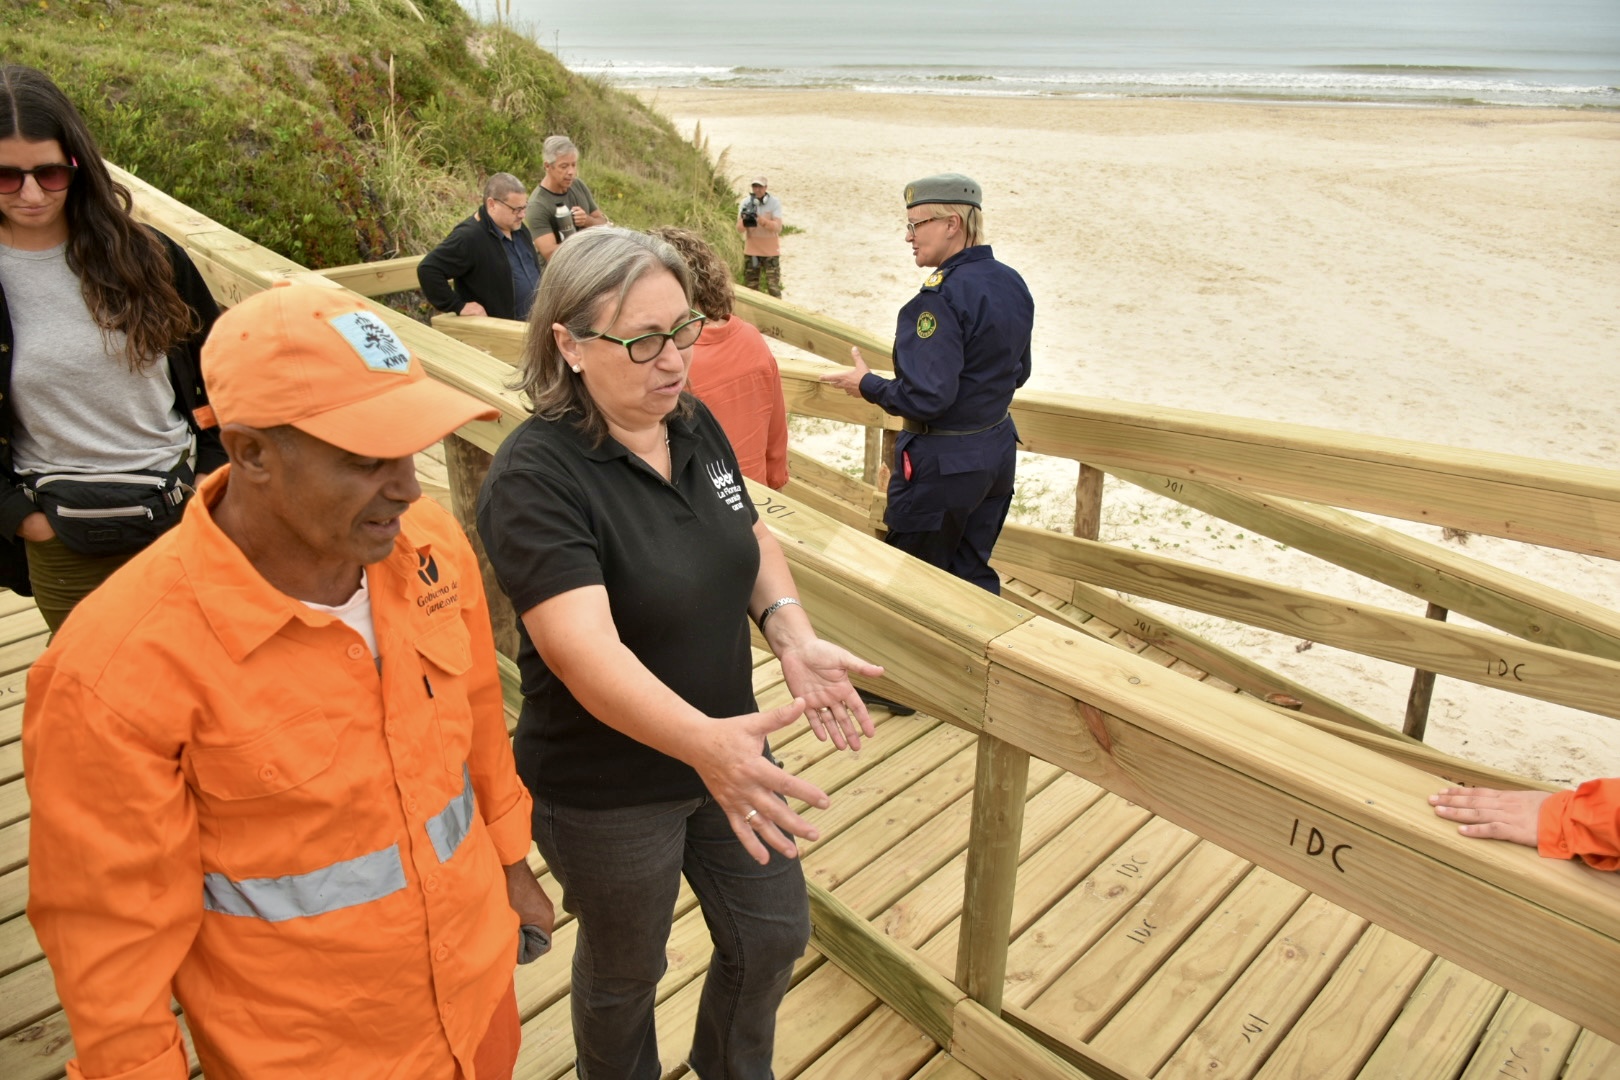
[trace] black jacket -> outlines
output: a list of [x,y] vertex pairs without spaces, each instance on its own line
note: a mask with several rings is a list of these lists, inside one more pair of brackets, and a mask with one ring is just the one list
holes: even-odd
[[[458,314],[467,302],[478,302],[491,317],[513,319],[525,317],[517,311],[510,264],[503,246],[505,242],[494,224],[487,217],[483,206],[473,215],[459,223],[439,246],[423,258],[418,268],[419,285],[427,301],[438,310]],[[530,253],[534,252],[534,240],[525,224],[512,233],[512,239]]]
[[[216,469],[227,461],[216,427],[201,428],[195,414],[199,408],[208,404],[200,367],[200,347],[220,312],[207,286],[183,248],[163,234],[152,229],[169,255],[174,283],[181,298],[198,316],[200,330],[168,351],[169,368],[179,410],[197,438],[197,472],[202,473]],[[9,393],[13,358],[14,333],[4,292],[0,289],[0,382],[7,390],[0,398],[0,586],[30,596],[25,547],[15,532],[23,519],[35,510],[14,469],[11,439],[17,422]]]

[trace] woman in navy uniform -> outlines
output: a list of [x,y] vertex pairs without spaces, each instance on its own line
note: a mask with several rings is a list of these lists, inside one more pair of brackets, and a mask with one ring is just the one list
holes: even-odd
[[853,368],[821,378],[904,419],[888,490],[887,542],[995,594],[1000,580],[987,564],[1012,500],[1018,434],[1008,412],[1014,391],[1030,378],[1033,299],[1020,274],[995,259],[985,236],[980,185],[961,174],[941,174],[906,186],[907,236],[918,266],[937,268],[899,315],[894,347],[895,377],[889,380],[870,371],[857,348],[852,350]]

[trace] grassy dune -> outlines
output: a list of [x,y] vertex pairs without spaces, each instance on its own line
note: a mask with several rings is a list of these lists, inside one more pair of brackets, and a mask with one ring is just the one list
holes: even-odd
[[315,268],[426,251],[477,205],[478,186],[490,172],[510,171],[532,186],[541,177],[541,143],[549,134],[566,133],[582,148],[582,174],[613,221],[632,227],[680,223],[700,230],[733,263],[740,258],[730,186],[701,151],[635,98],[570,72],[530,40],[503,27],[476,22],[451,0],[0,0],[0,60],[34,65],[50,73],[82,110],[108,157],[190,205],[284,255]]

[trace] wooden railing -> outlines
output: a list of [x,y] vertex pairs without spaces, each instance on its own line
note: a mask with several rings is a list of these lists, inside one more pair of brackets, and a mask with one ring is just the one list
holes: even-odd
[[[1540,858],[1523,847],[1467,841],[1432,815],[1425,801],[1449,763],[1430,749],[1348,726],[1340,715],[1312,724],[1251,697],[1219,692],[924,566],[871,536],[878,499],[854,481],[819,498],[839,513],[827,514],[792,494],[751,489],[754,502],[783,543],[807,606],[825,635],[882,661],[899,696],[980,736],[957,980],[945,980],[817,888],[812,893],[816,945],[969,1066],[992,1076],[1136,1076],[1090,1047],[1045,1031],[1000,1001],[1028,758],[1033,754],[1111,790],[1614,1040],[1620,1036],[1620,878]],[[1473,529],[1503,513],[1501,528],[1580,550],[1612,544],[1620,481],[1616,474],[1469,455],[1383,440],[1331,440],[1326,433],[1156,411],[1133,417],[1117,405],[1056,401],[1049,395],[1020,399],[1019,425],[1038,447],[1191,483],[1216,479],[1257,491],[1309,494],[1311,468],[1321,469],[1324,489],[1343,505],[1422,514],[1417,492],[1467,489]],[[231,302],[285,278],[339,285],[271,254],[124,175],[137,194],[137,212],[186,246],[221,300]],[[493,404],[502,418],[460,432],[468,450],[491,451],[524,411],[505,385],[511,368],[498,359],[382,307],[378,309],[434,375]],[[1096,545],[1008,530],[1012,554],[1082,581],[1110,569],[1141,586],[1165,577],[1202,603],[1259,586],[1139,560],[1110,564]],[[1616,661],[1571,647],[1490,637],[1542,696],[1599,704],[1596,685],[1620,673]],[[1479,606],[1543,621],[1554,613],[1592,640],[1619,639],[1612,615],[1478,571]],[[1396,637],[1377,646],[1424,665],[1477,660],[1484,643],[1451,627],[1418,627],[1361,612],[1374,623],[1345,622],[1345,638]],[[789,371],[790,401],[799,411],[866,424],[871,410]],[[510,346],[512,330],[464,319],[454,329]],[[1422,480],[1412,490],[1380,491],[1397,469]],[[1243,602],[1259,618],[1278,596],[1258,593]],[[453,494],[464,505],[471,469],[451,475]],[[1527,500],[1506,514],[1515,490]],[[1315,610],[1295,596],[1294,611]],[[1411,547],[1402,558],[1429,558]]]

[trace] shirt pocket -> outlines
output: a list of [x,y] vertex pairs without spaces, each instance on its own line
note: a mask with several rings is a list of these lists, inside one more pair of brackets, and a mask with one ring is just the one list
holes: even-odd
[[459,778],[468,760],[473,722],[468,694],[468,674],[473,666],[470,636],[465,624],[456,617],[428,630],[413,643],[422,662],[423,674],[430,691],[442,747],[444,767]]
[[327,770],[336,758],[337,736],[321,708],[315,707],[275,725],[258,737],[239,745],[191,748],[189,757],[198,788],[208,797],[226,803],[234,803],[289,793]]

